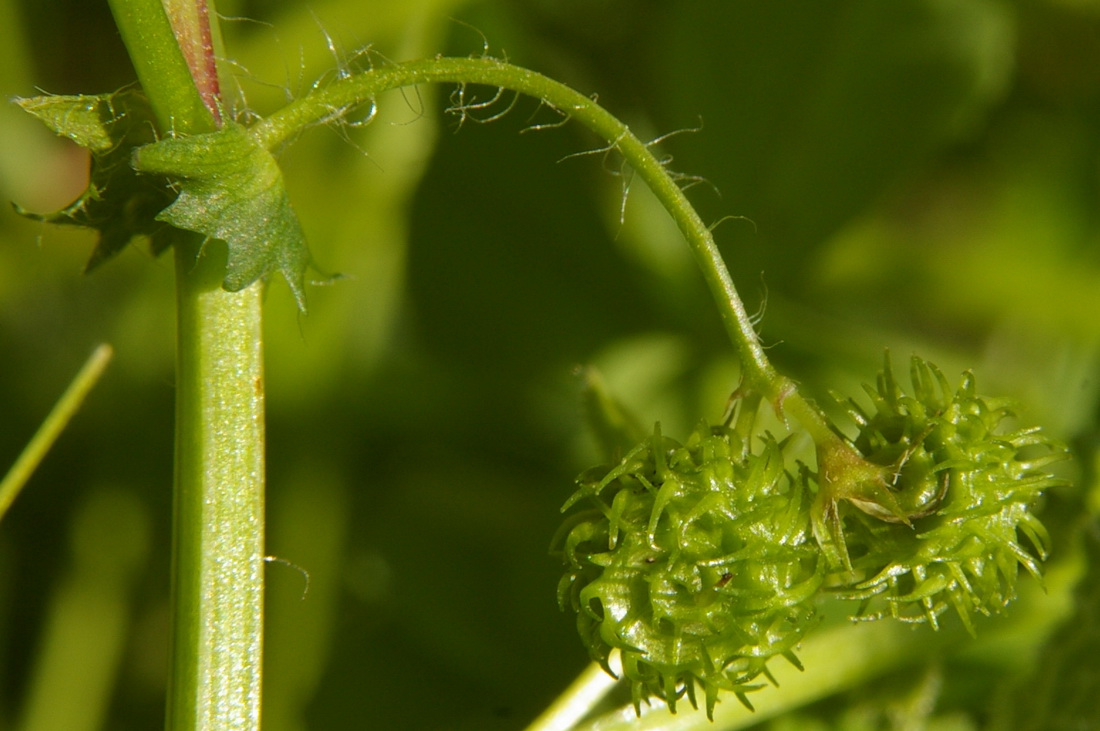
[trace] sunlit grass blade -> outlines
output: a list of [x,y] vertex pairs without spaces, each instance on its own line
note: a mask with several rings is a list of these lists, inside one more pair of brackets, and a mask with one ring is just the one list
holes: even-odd
[[598,663],[591,663],[560,697],[527,727],[527,731],[568,731],[572,728],[598,705],[617,683],[622,674],[619,651],[615,650],[608,657],[608,666],[616,675],[609,675]]
[[95,349],[28,444],[0,483],[0,520],[4,516],[20,491],[79,408],[104,371],[113,353],[111,345],[101,344]]

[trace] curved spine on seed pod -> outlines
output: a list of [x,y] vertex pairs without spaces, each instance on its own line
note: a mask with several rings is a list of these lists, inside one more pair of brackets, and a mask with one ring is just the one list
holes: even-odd
[[1049,549],[1049,536],[1031,510],[1043,490],[1066,483],[1049,473],[1050,465],[1068,457],[1065,447],[1035,428],[1005,429],[1005,422],[1013,416],[1008,400],[978,396],[972,373],[966,372],[954,390],[938,368],[914,356],[910,364],[911,396],[895,380],[888,356],[875,388],[865,387],[873,406],[868,412],[851,400],[844,405],[859,429],[853,445],[868,463],[886,468],[885,494],[879,485],[864,492],[888,497],[847,500],[859,510],[847,510],[842,520],[849,571],[840,595],[861,601],[857,618],[891,616],[904,621],[927,622],[936,628],[940,614],[952,607],[972,634],[974,612],[987,615],[1001,611],[1014,596],[1019,566],[1038,578]]
[[720,690],[733,692],[748,706],[745,694],[756,687],[769,659],[779,654],[798,665],[793,649],[816,620],[813,601],[823,581],[824,563],[813,540],[809,520],[811,496],[805,469],[793,476],[785,467],[781,443],[766,434],[755,449],[734,428],[700,424],[683,445],[662,435],[659,427],[616,465],[587,471],[578,480],[578,489],[562,509],[587,507],[570,517],[556,539],[567,570],[559,585],[559,603],[576,611],[578,630],[593,659],[607,667],[610,652],[621,650],[623,673],[631,683],[635,708],[651,696],[662,698],[673,712],[684,695],[696,706],[696,688],[702,688],[708,715],[712,713]]

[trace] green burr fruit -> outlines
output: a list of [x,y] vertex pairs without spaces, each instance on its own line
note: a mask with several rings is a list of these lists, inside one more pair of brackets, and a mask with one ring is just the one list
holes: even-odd
[[672,711],[684,695],[695,706],[697,687],[702,690],[709,715],[721,690],[736,693],[743,703],[771,657],[782,655],[797,665],[794,648],[815,621],[814,598],[823,581],[824,563],[814,542],[809,520],[811,496],[805,470],[794,476],[785,468],[781,445],[767,435],[757,452],[730,427],[701,424],[683,445],[661,435],[659,427],[616,466],[592,469],[578,478],[579,488],[562,509],[583,508],[569,517],[556,540],[567,568],[559,586],[559,602],[577,613],[577,628],[593,659],[607,667],[611,651],[620,650],[624,675],[631,682],[635,708],[652,695],[664,700]]
[[1043,490],[1065,483],[1048,472],[1051,464],[1067,457],[1067,449],[1036,428],[1005,428],[1012,415],[1008,400],[978,396],[972,374],[965,372],[958,387],[952,389],[940,369],[914,356],[911,363],[912,395],[906,393],[894,378],[888,358],[875,388],[866,388],[873,404],[870,413],[848,401],[848,412],[860,428],[853,444],[869,463],[887,468],[886,493],[891,500],[849,500],[860,510],[847,512],[842,522],[852,572],[842,595],[862,601],[858,616],[868,618],[888,616],[937,626],[939,615],[952,607],[972,633],[972,614],[996,614],[1014,598],[1019,566],[1038,578],[1049,549],[1049,536],[1032,511]]

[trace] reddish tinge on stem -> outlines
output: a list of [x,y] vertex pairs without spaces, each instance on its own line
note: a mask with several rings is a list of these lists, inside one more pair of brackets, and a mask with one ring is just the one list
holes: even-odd
[[221,122],[220,106],[220,92],[209,15],[206,0],[163,0],[163,4],[176,38],[204,104],[210,111],[216,123],[220,126]]

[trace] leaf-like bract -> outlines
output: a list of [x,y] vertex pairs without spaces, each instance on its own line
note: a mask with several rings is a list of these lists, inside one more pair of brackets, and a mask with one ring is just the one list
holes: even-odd
[[290,205],[280,169],[275,159],[245,128],[229,122],[220,131],[186,137],[170,138],[137,149],[134,154],[134,166],[139,172],[162,174],[178,182],[179,196],[156,217],[174,226],[224,241],[228,247],[228,260],[223,286],[228,291],[238,291],[277,270],[285,277],[301,310],[305,309],[303,281],[310,259],[301,227]]
[[161,181],[137,175],[130,162],[132,148],[155,140],[152,114],[146,99],[136,89],[125,89],[114,93],[97,95],[50,95],[16,100],[20,107],[37,118],[57,134],[68,138],[91,152],[88,186],[78,198],[60,210],[46,214],[33,213],[16,204],[15,210],[22,215],[45,222],[91,228],[99,232],[99,240],[86,266],[90,270],[118,253],[136,237],[147,236],[153,251],[158,254],[172,244],[180,232],[158,222],[155,215],[172,201],[173,191]]

